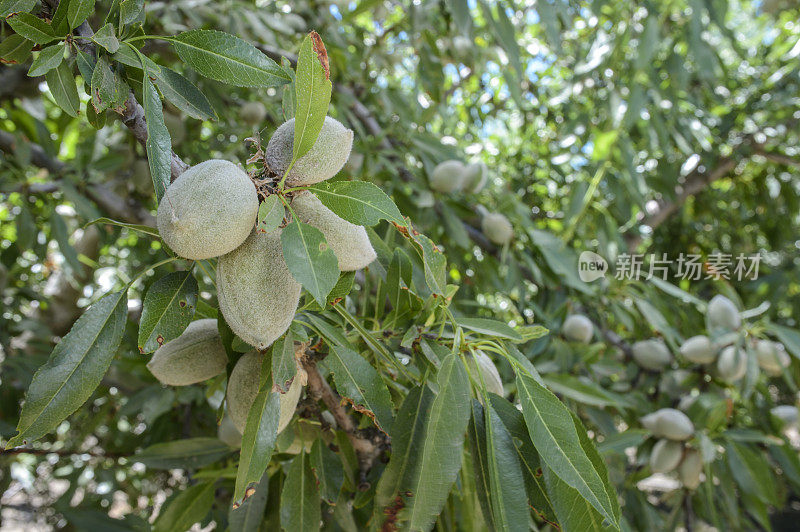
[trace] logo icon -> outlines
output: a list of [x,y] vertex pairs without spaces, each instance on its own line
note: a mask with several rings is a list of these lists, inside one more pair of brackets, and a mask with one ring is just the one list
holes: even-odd
[[588,283],[604,277],[609,268],[606,260],[598,254],[591,251],[584,251],[579,255],[578,268],[578,273],[581,280]]

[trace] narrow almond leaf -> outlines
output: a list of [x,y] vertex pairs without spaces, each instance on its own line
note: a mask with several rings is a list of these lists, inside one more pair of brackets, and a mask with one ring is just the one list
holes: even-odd
[[392,414],[393,406],[389,392],[379,373],[361,355],[349,348],[334,345],[324,363],[333,373],[337,391],[346,400],[351,403],[354,409],[369,416],[379,429],[389,435],[393,420]]
[[289,77],[275,62],[249,43],[233,35],[219,31],[198,29],[185,32],[173,37],[171,41],[181,59],[202,75],[206,77],[241,87],[263,87],[280,86],[290,81]]
[[[253,494],[254,490],[251,486],[260,480],[266,470],[272,455],[277,437],[280,409],[280,394],[272,390],[271,368],[266,362],[262,368],[261,385],[252,406],[249,411],[242,439],[241,453],[235,483],[233,508],[238,508],[244,499]],[[266,370],[266,376],[263,375]]]
[[0,44],[0,63],[15,64],[24,63],[31,54],[34,43],[20,35],[16,34],[11,34],[4,39]]
[[95,111],[99,113],[109,108],[116,110],[122,109],[129,94],[130,90],[126,83],[111,69],[107,57],[101,57],[93,67],[91,81],[91,101]]
[[62,62],[58,67],[48,71],[45,75],[45,79],[56,104],[70,116],[77,117],[80,112],[80,102],[77,90],[76,82],[70,67],[67,62]]
[[484,419],[484,410],[481,404],[477,399],[472,399],[472,412],[467,431],[467,439],[470,450],[469,454],[471,459],[475,482],[476,492],[483,517],[490,530],[496,530],[497,526],[490,497],[491,485],[489,466],[486,444],[486,428]]
[[287,392],[297,371],[297,366],[295,357],[294,340],[294,336],[290,329],[282,338],[274,343],[271,350],[271,363],[273,379],[273,390],[282,393]]
[[160,236],[155,228],[149,226],[143,225],[131,224],[110,219],[104,217],[102,218],[98,218],[87,223],[85,227],[96,224],[109,224],[128,229],[156,238],[160,238]]
[[78,257],[77,251],[69,242],[69,237],[67,227],[63,218],[55,211],[50,219],[51,229],[51,236],[55,239],[59,246],[59,250],[64,257],[65,261],[69,268],[75,273],[82,271],[83,266]]
[[29,12],[36,4],[36,0],[4,0],[0,2],[0,18],[4,18],[13,13]]
[[84,403],[89,398],[104,376],[121,342],[127,317],[127,302],[126,289],[106,295],[90,307],[76,322],[70,331],[55,347],[47,363],[37,370],[28,389],[17,429],[19,433],[9,441],[6,447],[10,448],[25,442],[31,442],[50,432]]
[[610,498],[597,471],[583,449],[570,413],[558,398],[532,377],[518,373],[516,381],[524,416],[531,439],[545,464],[568,485],[575,489],[611,523],[617,526],[617,519],[614,512],[614,504]]
[[304,40],[299,51],[295,82],[295,97],[296,101],[294,138],[293,143],[293,160],[297,160],[308,152],[312,148],[318,137],[323,125],[330,101],[332,86],[329,69],[327,52],[321,38],[316,32],[312,31]]
[[268,500],[270,479],[268,472],[265,472],[255,489],[255,493],[249,497],[236,509],[231,508],[228,515],[230,531],[238,532],[258,532],[264,518],[264,513]]
[[196,280],[190,271],[179,271],[170,273],[153,283],[148,290],[143,303],[138,336],[138,346],[141,353],[152,353],[162,345],[178,337],[185,329],[193,319],[197,305],[198,285]]
[[388,195],[373,183],[361,181],[342,181],[334,182],[326,181],[310,188],[324,205],[341,218],[356,225],[373,226],[383,219],[403,225],[405,222],[398,208]]
[[8,16],[5,20],[16,33],[37,44],[44,45],[56,39],[55,33],[52,27],[43,20],[29,13],[21,12]]
[[314,442],[311,449],[310,458],[312,470],[317,482],[321,496],[330,504],[335,504],[338,498],[339,494],[344,482],[344,472],[341,460],[325,443],[321,438],[317,438]]
[[95,0],[70,0],[68,4],[67,16],[67,20],[70,30],[76,28],[89,17],[88,16],[94,12],[95,4]]
[[180,530],[189,530],[194,524],[203,520],[210,510],[214,500],[214,482],[210,481],[189,487],[167,502],[161,511],[152,528],[153,532],[172,532]]
[[189,116],[201,120],[215,120],[217,116],[206,96],[189,80],[177,72],[166,67],[161,66],[157,72],[156,85],[166,99]]
[[456,323],[462,327],[482,334],[513,340],[521,340],[524,338],[519,333],[505,323],[494,320],[481,318],[457,318]]
[[62,43],[58,43],[44,48],[40,51],[38,56],[34,59],[28,72],[28,76],[33,77],[39,76],[44,74],[60,65],[64,58],[64,47]]
[[434,294],[440,295],[444,295],[446,290],[446,259],[444,255],[433,242],[426,236],[420,233],[415,234],[412,228],[409,232],[409,237],[419,248],[423,259],[425,279],[428,287]]
[[97,30],[92,37],[93,42],[99,45],[111,54],[115,53],[119,50],[120,46],[119,40],[117,39],[114,24],[108,23]]
[[319,494],[314,476],[311,470],[310,458],[306,452],[302,452],[293,459],[288,471],[281,495],[281,503],[280,514],[281,528],[288,531],[310,531],[319,530],[321,515]]
[[489,394],[492,407],[512,438],[519,462],[522,468],[529,504],[537,515],[542,519],[551,523],[555,522],[556,518],[541,471],[541,462],[530,438],[523,415],[517,408],[504,398],[494,394]]
[[470,416],[470,390],[469,379],[463,363],[454,353],[445,358],[437,375],[438,392],[432,404],[426,424],[421,451],[416,458],[417,468],[412,482],[408,489],[410,496],[406,508],[401,512],[400,517],[409,521],[410,528],[416,530],[426,530],[431,527],[441,512],[460,469],[465,430]]
[[496,528],[502,530],[526,532],[530,530],[528,505],[525,493],[525,484],[521,468],[511,436],[490,404],[484,410],[484,418],[486,430],[486,452],[488,460],[489,481],[490,487],[489,494]]
[[339,279],[338,261],[333,251],[328,245],[323,233],[318,229],[310,225],[295,220],[285,227],[281,233],[281,239],[284,256],[287,266],[295,280],[301,284],[315,299],[322,308],[326,305],[328,295]]
[[270,194],[259,206],[257,218],[257,230],[261,231],[265,233],[269,233],[279,228],[285,216],[285,209],[277,194]]
[[170,183],[171,175],[171,164],[172,156],[170,136],[164,122],[162,104],[157,92],[146,70],[143,80],[143,95],[146,124],[148,135],[146,143],[146,149],[152,178],[158,201],[160,201]]
[[215,438],[204,437],[186,439],[154,444],[134,455],[131,459],[154,469],[197,469],[217,461],[231,454],[233,450],[227,444]]
[[120,4],[120,20],[121,24],[126,25],[131,23],[138,19],[144,8],[144,0],[123,0]]
[[376,489],[375,497],[376,519],[383,521],[387,512],[394,514],[404,505],[403,496],[406,487],[412,483],[413,475],[418,472],[417,461],[424,442],[425,424],[434,396],[429,387],[424,384],[411,389],[402,404],[394,423],[394,436],[392,440],[392,453],[389,463],[381,476]]

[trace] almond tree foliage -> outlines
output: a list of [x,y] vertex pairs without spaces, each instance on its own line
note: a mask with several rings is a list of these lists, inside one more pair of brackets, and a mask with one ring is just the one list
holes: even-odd
[[[668,2],[448,1],[144,2],[140,0],[0,0],[0,193],[1,368],[0,409],[2,519],[70,529],[177,530],[214,523],[217,530],[308,529],[573,530],[778,529],[800,491],[796,402],[800,352],[799,179],[800,11],[793,1],[677,0]],[[155,211],[167,188],[192,165],[213,158],[238,162],[260,186],[255,232],[281,231],[282,255],[304,294],[289,330],[259,355],[258,385],[241,434],[229,422],[228,385],[235,364],[253,348],[235,335],[219,310],[215,258],[193,261],[175,256],[156,230]],[[331,180],[296,188],[266,170],[263,150],[279,125],[294,117],[293,162],[314,146],[327,113],[355,132],[349,164]],[[147,368],[154,353],[199,320],[216,320],[228,365],[218,376],[190,386],[163,386]],[[341,272],[323,234],[295,216],[289,200],[303,188],[346,221],[365,226],[378,259],[359,272]],[[594,250],[613,266],[606,277],[588,283],[579,276],[578,255]],[[472,180],[444,189],[436,166],[453,160],[471,164]],[[677,261],[648,273],[657,260],[696,254],[701,275],[687,280]],[[284,430],[279,404],[296,380],[305,386]],[[762,256],[758,276],[736,278],[736,256]],[[647,254],[639,280],[617,275],[627,255]]]

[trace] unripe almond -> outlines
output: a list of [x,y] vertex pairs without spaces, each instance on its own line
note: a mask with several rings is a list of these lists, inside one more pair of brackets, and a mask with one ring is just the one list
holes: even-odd
[[267,112],[263,103],[256,101],[249,101],[241,105],[239,112],[242,122],[249,126],[255,126],[260,124],[265,119]]
[[586,344],[590,342],[592,338],[594,330],[593,323],[586,316],[579,314],[572,314],[567,317],[564,322],[562,328],[562,332],[567,340]]
[[650,457],[650,468],[655,473],[666,473],[671,471],[676,468],[681,461],[683,453],[683,446],[680,442],[667,439],[660,439],[653,447]]
[[678,477],[681,482],[687,489],[694,490],[700,485],[700,476],[703,470],[703,466],[701,453],[694,449],[687,449],[678,467]]
[[221,160],[209,160],[188,169],[174,182],[170,185],[159,203],[157,218],[158,230],[165,243],[176,253],[182,257],[197,260],[220,256],[237,248],[249,235],[255,224],[259,203],[255,186],[245,172],[232,162]]
[[153,355],[147,366],[150,371],[161,383],[174,386],[184,386],[207,380],[223,372],[227,364],[227,356],[218,331],[217,319],[202,319],[190,323],[181,335],[158,348]]
[[295,195],[291,205],[297,218],[302,222],[310,224],[320,230],[324,235],[328,244],[338,259],[340,271],[353,271],[361,269],[373,262],[377,257],[364,227],[353,224],[339,217],[322,204],[322,203],[313,193],[305,192]]
[[664,408],[645,416],[641,420],[643,426],[652,432],[654,436],[659,437],[666,438],[677,441],[682,441],[690,438],[694,433],[694,426],[690,419],[682,412],[678,410],[670,408]]
[[467,360],[476,382],[480,383],[481,375],[486,386],[487,391],[504,397],[504,392],[502,380],[496,367],[491,359],[483,352],[479,350],[474,352],[473,356],[468,356]]
[[233,448],[237,448],[241,447],[242,435],[236,427],[230,414],[226,413],[223,417],[218,429],[218,439]]
[[708,304],[707,315],[707,322],[709,330],[714,330],[733,331],[738,330],[741,325],[741,317],[738,309],[732,301],[723,295],[715,295]]
[[783,422],[785,428],[796,428],[798,425],[798,410],[796,406],[790,405],[781,405],[774,407],[770,410],[771,414]]
[[720,378],[728,383],[732,383],[739,380],[745,376],[747,369],[747,357],[744,351],[734,346],[728,346],[720,352],[717,362],[717,368]]
[[774,376],[780,375],[783,369],[789,366],[792,361],[786,352],[783,344],[766,340],[758,340],[755,347],[755,351],[758,364],[768,374]]
[[634,360],[643,368],[656,371],[664,368],[670,364],[672,356],[669,350],[662,340],[658,339],[651,339],[637,342],[632,345],[632,351]]
[[242,245],[219,259],[217,269],[217,291],[219,306],[228,325],[241,339],[259,349],[264,349],[269,346],[288,329],[294,317],[299,301],[301,286],[291,275],[284,261],[279,229],[270,233],[253,232]]
[[479,193],[484,187],[488,178],[488,169],[485,163],[483,161],[467,165],[465,169],[463,189],[467,192],[472,193]]
[[466,172],[466,167],[461,161],[455,160],[449,160],[438,164],[431,173],[430,180],[430,187],[435,191],[447,194],[462,190],[465,184]]
[[505,245],[510,242],[514,235],[513,226],[503,214],[497,213],[487,213],[482,220],[481,229],[485,236],[493,243],[497,245]]
[[716,358],[717,354],[709,338],[703,335],[698,335],[688,339],[681,345],[680,350],[681,355],[689,361],[699,364],[705,364],[713,362]]
[[[236,428],[243,434],[245,428],[249,411],[258,394],[263,356],[255,350],[242,356],[237,362],[229,378],[226,394],[228,411]],[[280,396],[280,412],[278,432],[282,432],[293,418],[301,394],[307,378],[304,369],[298,369],[288,391]]]
[[[285,182],[292,186],[312,185],[329,179],[340,171],[348,159],[352,147],[353,131],[346,128],[337,120],[326,116],[322,128],[316,141],[312,148],[295,162],[288,174]],[[268,167],[279,176],[283,176],[292,159],[295,123],[294,118],[281,125],[273,135],[268,144],[265,154]]]

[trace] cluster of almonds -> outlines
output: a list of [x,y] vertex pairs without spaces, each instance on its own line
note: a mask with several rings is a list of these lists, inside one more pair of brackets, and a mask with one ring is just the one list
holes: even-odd
[[[299,303],[301,285],[293,278],[284,260],[280,228],[268,233],[254,229],[259,205],[256,185],[238,165],[224,160],[208,160],[190,168],[168,187],[158,207],[157,224],[162,239],[179,256],[194,260],[218,257],[216,281],[219,307],[227,323],[236,335],[257,349],[241,356],[232,372],[227,387],[227,409],[233,425],[239,433],[243,431],[249,409],[258,391],[260,370],[264,350],[285,333],[292,321]],[[161,383],[177,386],[189,385],[215,377],[225,371],[228,361],[218,330],[217,319],[201,319],[191,323],[179,337],[160,346],[147,366]],[[352,224],[337,216],[308,191],[291,193],[291,209],[298,220],[320,229],[336,256],[340,271],[355,271],[369,264],[377,257],[364,227]],[[353,132],[334,119],[326,117],[317,141],[308,153],[296,161],[286,176],[286,183],[293,187],[311,185],[329,179],[339,172],[347,160],[352,146]],[[279,180],[291,164],[294,136],[293,119],[281,125],[270,140],[265,155],[267,166]],[[280,431],[290,422],[306,380],[306,374],[299,368],[289,390],[281,398]],[[230,428],[231,422],[225,422],[222,427]]]
[[[470,193],[476,193],[483,189],[488,179],[488,169],[484,162],[465,164],[458,160],[447,160],[437,165],[432,172],[429,179],[430,187],[435,191],[446,194],[462,191]],[[502,246],[508,244],[512,239],[514,234],[513,227],[507,217],[500,213],[492,213],[483,211],[482,214],[481,229],[484,234],[492,243]]]

